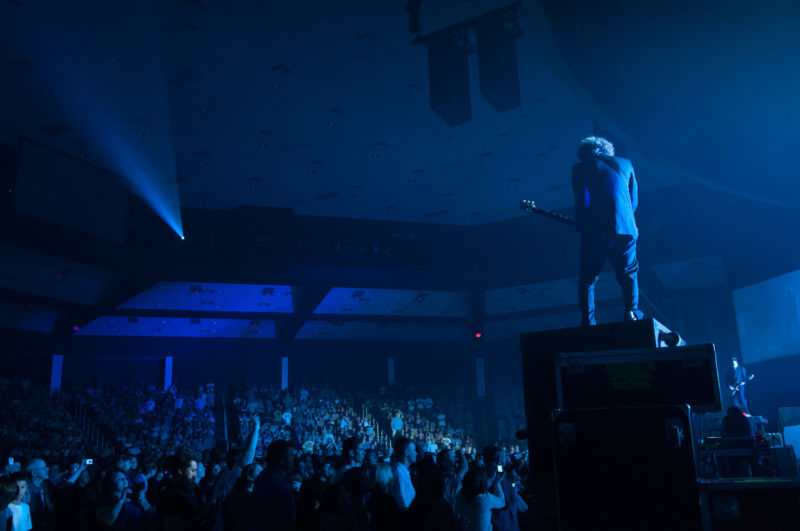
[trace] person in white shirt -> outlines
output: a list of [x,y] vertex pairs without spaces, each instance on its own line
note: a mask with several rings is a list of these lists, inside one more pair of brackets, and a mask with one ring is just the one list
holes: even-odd
[[8,506],[8,508],[12,514],[12,531],[30,531],[32,528],[32,523],[30,510],[30,506],[22,500],[26,495],[28,491],[28,483],[25,477],[24,473],[16,473],[11,477],[16,481],[19,491],[16,497]]
[[394,452],[392,466],[394,477],[390,488],[390,492],[397,502],[399,508],[403,510],[407,509],[410,505],[414,498],[416,493],[410,475],[409,468],[412,463],[416,462],[417,453],[415,444],[408,438],[402,437],[396,440],[394,444]]

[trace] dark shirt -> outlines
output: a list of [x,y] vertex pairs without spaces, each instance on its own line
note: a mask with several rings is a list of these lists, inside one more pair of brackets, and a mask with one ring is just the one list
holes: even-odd
[[405,523],[404,528],[416,531],[457,531],[459,528],[458,520],[451,506],[444,498],[425,500],[416,497],[407,510],[403,517]]
[[493,531],[520,531],[518,515],[520,509],[515,488],[508,477],[504,477],[501,483],[504,496],[505,505],[499,509],[493,509],[491,519]]
[[122,507],[114,523],[109,526],[102,525],[94,519],[91,527],[92,531],[133,531],[139,528],[139,519],[142,515],[142,511],[132,503],[125,502]]
[[37,486],[32,480],[28,485],[30,500],[30,506],[31,518],[34,530],[38,531],[52,529],[52,502],[51,493],[53,489],[52,483],[48,480],[44,480],[40,486]]
[[287,531],[292,529],[296,518],[296,508],[294,495],[288,482],[281,474],[271,469],[267,468],[260,473],[255,482],[253,494],[251,516],[251,530]]
[[85,488],[77,484],[66,482],[61,483],[56,487],[53,498],[54,500],[54,529],[58,531],[71,531],[78,528],[80,520],[81,511],[88,499],[87,493]]
[[723,419],[723,437],[748,437],[754,435],[754,431],[748,419],[744,415],[736,413],[738,414],[728,415]]
[[163,490],[158,498],[157,510],[160,521],[173,525],[172,529],[204,529],[210,526],[212,517],[208,514],[210,507],[206,506],[201,490],[195,484],[179,478],[174,478],[167,481]]
[[634,215],[638,202],[638,188],[632,165],[628,159],[600,155],[574,165],[572,169],[572,181],[575,204],[576,226],[580,232],[607,235],[617,234],[638,237],[638,229],[636,225]]
[[454,471],[448,470],[443,470],[444,484],[444,496],[455,512],[456,510],[456,505],[457,495],[460,489],[460,482],[458,476]]
[[374,489],[371,493],[368,499],[368,509],[371,516],[370,521],[370,531],[400,531],[401,528],[400,521],[401,512],[394,497],[390,494]]
[[213,489],[213,494],[211,499],[215,502],[222,502],[227,495],[231,492],[236,482],[242,474],[243,469],[239,464],[235,464],[232,468],[224,472],[221,472],[218,476]]
[[245,490],[238,490],[234,489],[225,499],[222,505],[222,519],[224,531],[243,531],[248,529],[249,518],[252,511],[252,493]]

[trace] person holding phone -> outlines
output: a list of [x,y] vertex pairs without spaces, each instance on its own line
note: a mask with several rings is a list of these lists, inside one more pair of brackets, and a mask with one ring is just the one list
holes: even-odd
[[515,486],[504,470],[508,464],[508,459],[505,450],[495,445],[489,445],[483,451],[484,463],[488,470],[495,471],[501,484],[503,496],[503,506],[491,509],[491,522],[493,531],[520,531],[518,512],[525,512],[528,507],[517,491]]
[[106,474],[101,487],[101,494],[94,509],[90,514],[93,518],[93,523],[96,529],[119,529],[126,530],[134,528],[142,514],[141,510],[134,505],[131,490],[128,486],[128,480],[126,474],[120,470],[115,470]]
[[495,468],[486,468],[474,467],[467,472],[462,481],[461,491],[457,498],[457,512],[463,531],[492,531],[492,510],[501,508],[504,504],[504,496],[501,484],[503,474],[498,472]]

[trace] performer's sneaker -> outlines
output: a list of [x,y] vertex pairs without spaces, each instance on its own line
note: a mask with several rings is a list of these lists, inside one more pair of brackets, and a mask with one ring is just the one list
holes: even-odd
[[636,321],[640,320],[644,318],[644,313],[637,309],[633,309],[626,312],[626,320],[629,321]]

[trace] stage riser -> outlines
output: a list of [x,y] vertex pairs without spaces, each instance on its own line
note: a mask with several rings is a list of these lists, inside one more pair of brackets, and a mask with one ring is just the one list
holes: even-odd
[[683,407],[633,408],[563,411],[555,417],[553,424],[555,444],[554,455],[560,528],[566,530],[594,530],[603,529],[626,530],[700,530],[700,514],[689,415]]
[[664,337],[672,332],[652,318],[638,321],[606,324],[591,327],[554,330],[525,334],[521,335],[521,349],[525,403],[527,440],[531,454],[530,487],[536,493],[533,510],[536,517],[536,530],[557,529],[557,501],[555,479],[553,421],[550,414],[558,407],[558,390],[555,367],[555,356],[566,353],[667,347]]

